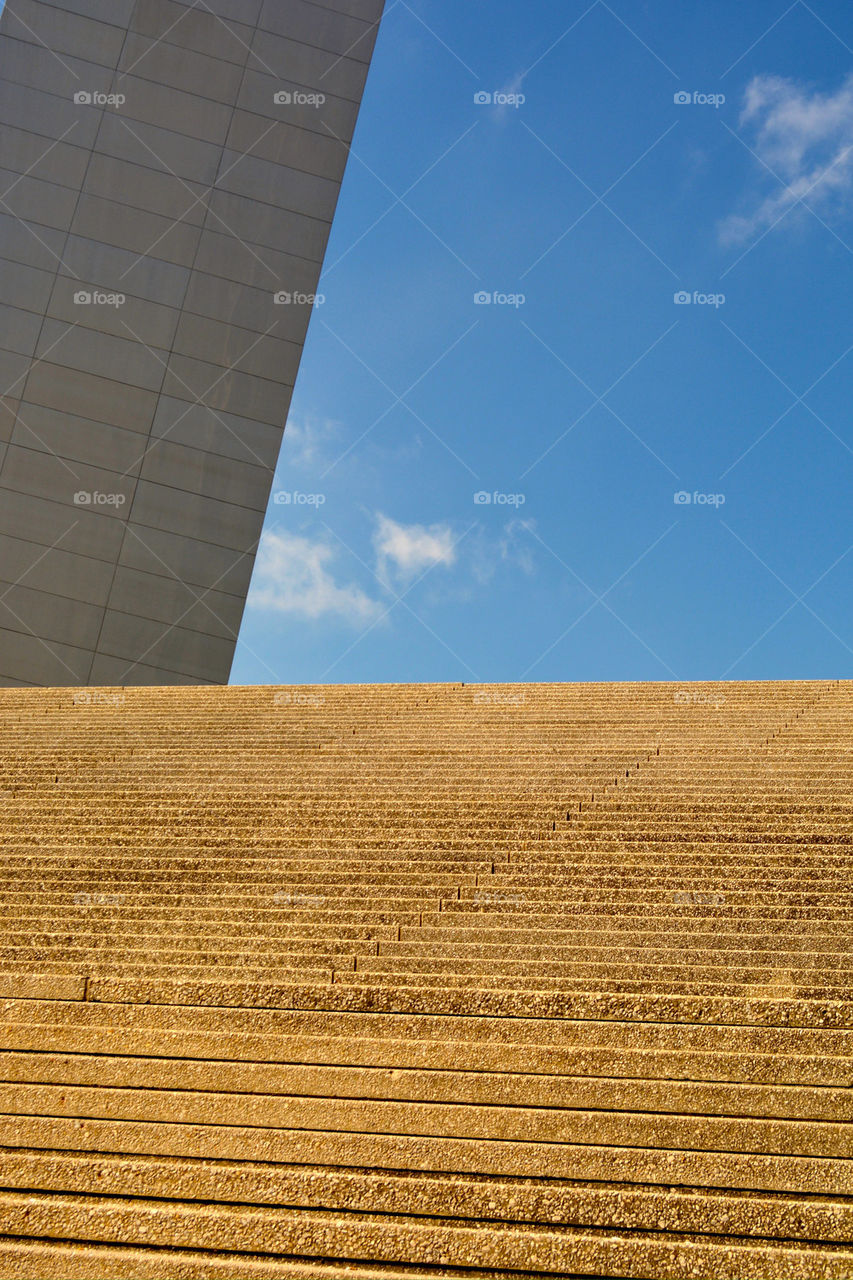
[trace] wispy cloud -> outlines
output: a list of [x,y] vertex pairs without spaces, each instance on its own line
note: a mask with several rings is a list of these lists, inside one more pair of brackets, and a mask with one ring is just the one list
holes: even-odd
[[490,583],[501,569],[508,567],[520,569],[527,577],[535,573],[535,563],[530,535],[535,526],[534,520],[517,518],[506,522],[497,536],[481,527],[471,541],[473,558],[472,567],[475,579],[482,584]]
[[535,569],[529,535],[534,522],[515,518],[493,533],[481,526],[458,547],[458,535],[448,522],[425,525],[400,523],[377,511],[373,517],[372,551],[375,595],[343,577],[337,565],[343,549],[324,534],[313,537],[279,528],[267,530],[261,539],[248,604],[252,608],[285,614],[307,621],[327,621],[334,618],[354,626],[363,626],[381,618],[398,591],[428,570],[439,566],[454,573],[428,584],[426,597],[433,605],[452,599],[474,600],[477,589],[491,582],[499,572],[514,569],[530,576]]
[[330,420],[320,420],[308,417],[296,418],[291,417],[288,421],[282,444],[280,464],[285,472],[291,467],[307,468],[319,466],[327,461],[330,447],[334,445],[340,434],[340,425]]
[[[773,184],[777,189],[760,200],[752,212],[730,216],[720,225],[720,240],[725,244],[741,243],[772,226],[802,200],[814,209],[823,207],[837,214],[847,212],[853,205],[853,74],[833,93],[820,93],[790,79],[768,75],[757,76],[748,84],[740,122],[755,138],[750,144],[761,163],[762,185]],[[783,182],[781,190],[777,178]]]
[[350,623],[362,624],[372,622],[380,616],[384,607],[380,601],[373,599],[355,583],[339,583],[330,570],[339,552],[324,541],[280,530],[270,530],[264,533],[259,547],[251,591],[247,603],[253,607],[270,610],[310,620],[336,616]]
[[515,519],[506,524],[499,542],[500,552],[502,562],[521,568],[528,576],[534,572],[535,567],[529,535],[535,528],[535,522],[531,519]]
[[378,577],[385,582],[392,580],[409,581],[425,570],[437,565],[452,566],[456,563],[455,537],[449,524],[417,525],[405,525],[377,512],[373,543],[376,554],[376,569]]

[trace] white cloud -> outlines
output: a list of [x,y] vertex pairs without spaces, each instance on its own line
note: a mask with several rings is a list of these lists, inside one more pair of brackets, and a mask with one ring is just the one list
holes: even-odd
[[283,439],[280,462],[285,471],[292,467],[315,467],[328,461],[329,448],[340,434],[340,428],[338,424],[330,420],[319,421],[312,418],[289,418]]
[[381,602],[371,598],[356,583],[338,584],[329,569],[336,556],[335,548],[321,541],[279,530],[270,530],[263,534],[258,552],[248,604],[257,608],[275,611],[313,620],[336,615],[351,623],[366,624],[379,618],[383,611]]
[[[719,228],[722,243],[740,243],[775,224],[801,199],[812,208],[827,207],[837,212],[850,208],[853,191],[853,75],[849,76],[837,91],[826,94],[810,90],[792,80],[770,75],[759,75],[748,84],[740,123],[755,130],[754,153],[786,184],[759,202],[752,212],[727,218]],[[771,174],[762,166],[762,180],[776,184]]]
[[435,524],[430,526],[401,524],[378,512],[373,541],[376,554],[377,575],[381,580],[389,581],[392,577],[403,580],[410,580],[425,570],[436,565],[452,566],[457,560],[453,532],[448,524]]
[[355,626],[365,626],[381,619],[386,610],[379,587],[392,593],[434,566],[458,569],[451,582],[445,579],[425,598],[433,603],[459,596],[470,600],[473,584],[487,585],[501,569],[515,568],[530,576],[535,570],[530,538],[534,522],[515,518],[491,534],[481,526],[463,541],[464,556],[460,558],[451,526],[445,523],[426,525],[401,523],[376,512],[373,536],[377,596],[368,595],[356,582],[340,580],[335,570],[339,549],[330,541],[289,532],[281,527],[264,531],[259,548],[247,605],[256,609],[280,613],[309,621],[326,621],[337,618]]

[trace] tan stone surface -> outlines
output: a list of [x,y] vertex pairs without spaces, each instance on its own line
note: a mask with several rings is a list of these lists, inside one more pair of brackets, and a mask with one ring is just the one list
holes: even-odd
[[0,1186],[0,1279],[320,1276],[361,1280],[596,1276],[675,1280],[850,1280],[853,1275],[853,1000],[853,802],[847,782],[853,686],[836,681],[751,685],[365,686],[306,689],[131,689],[77,703],[72,690],[0,690],[0,918]]

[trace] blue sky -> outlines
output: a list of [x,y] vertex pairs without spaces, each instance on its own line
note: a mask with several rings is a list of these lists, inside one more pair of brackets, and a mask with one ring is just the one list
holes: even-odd
[[271,503],[232,675],[235,683],[826,678],[853,676],[850,387],[853,361],[853,10],[847,3],[636,2],[388,0],[322,278],[273,491],[292,500]]

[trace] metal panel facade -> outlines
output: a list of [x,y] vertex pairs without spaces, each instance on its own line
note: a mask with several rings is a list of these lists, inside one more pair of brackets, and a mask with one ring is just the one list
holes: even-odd
[[227,681],[296,371],[384,0],[9,0],[0,28],[0,685],[170,684]]

